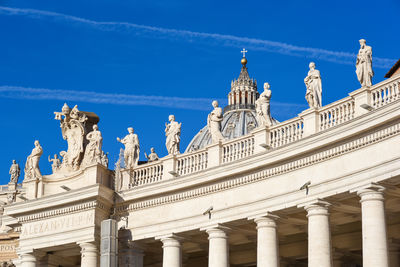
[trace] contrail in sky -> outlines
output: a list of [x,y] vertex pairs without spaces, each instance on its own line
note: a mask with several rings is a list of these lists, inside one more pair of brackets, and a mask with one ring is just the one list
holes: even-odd
[[[192,110],[211,110],[211,102],[216,99],[206,98],[184,98],[180,97],[158,96],[134,95],[126,94],[104,93],[99,93],[92,91],[79,91],[54,89],[34,88],[14,86],[0,86],[0,98],[25,99],[40,100],[76,101],[99,104],[105,104],[124,105],[131,106],[135,105],[185,109]],[[286,108],[305,108],[306,105],[298,104],[274,102],[275,107]],[[227,101],[223,99],[218,99],[224,106]]]
[[[0,6],[0,14],[13,16],[14,15],[24,16],[36,19],[49,19],[60,20],[82,24],[104,31],[111,31],[115,32],[141,34],[154,38],[163,38],[186,41],[194,41],[192,40],[204,41],[209,45],[211,40],[214,45],[233,47],[244,47],[255,50],[266,51],[274,53],[307,58],[349,65],[355,65],[356,54],[352,53],[335,51],[309,47],[298,46],[281,42],[245,37],[214,33],[197,32],[193,31],[158,27],[137,24],[125,22],[106,22],[96,21],[79,17],[53,12],[33,9],[15,8]],[[389,69],[397,60],[393,59],[374,57],[374,67]]]

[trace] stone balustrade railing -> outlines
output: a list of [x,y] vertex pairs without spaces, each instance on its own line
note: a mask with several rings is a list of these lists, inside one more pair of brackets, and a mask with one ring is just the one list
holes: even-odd
[[378,108],[384,105],[392,102],[400,98],[399,86],[400,84],[400,79],[389,79],[376,86],[372,87],[371,90],[372,105],[374,108]]
[[301,117],[297,117],[272,126],[269,130],[270,134],[269,147],[275,148],[298,140],[302,138],[303,134],[303,121]]
[[[140,186],[153,183],[164,180],[175,179],[180,176],[188,175],[194,173],[261,153],[266,153],[270,149],[275,149],[280,147],[297,141],[308,136],[322,132],[358,117],[374,109],[379,108],[400,98],[400,76],[383,81],[368,88],[362,88],[352,92],[347,97],[317,109],[307,109],[301,113],[296,117],[280,123],[271,127],[262,127],[256,128],[251,134],[234,139],[210,145],[197,151],[178,155],[170,155],[157,161],[139,166],[130,172],[130,185]],[[130,171],[123,170],[126,174]],[[127,190],[127,186],[121,188]]]
[[208,152],[205,150],[199,150],[199,151],[183,154],[178,155],[176,158],[176,162],[177,166],[176,167],[178,176],[179,175],[184,175],[192,173],[203,170],[207,168],[208,156]]
[[354,118],[355,108],[355,102],[353,98],[349,96],[338,101],[334,102],[319,109],[320,124],[319,127],[320,130],[324,130],[329,128],[340,124]]
[[252,134],[244,136],[234,139],[233,139],[223,143],[222,148],[222,162],[225,163],[230,162],[247,157],[254,154],[254,137]]

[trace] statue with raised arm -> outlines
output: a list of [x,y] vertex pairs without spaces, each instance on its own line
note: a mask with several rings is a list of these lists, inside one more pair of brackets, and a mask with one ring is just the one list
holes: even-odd
[[181,123],[176,122],[175,120],[175,116],[173,115],[169,115],[169,124],[167,123],[165,124],[166,128],[165,127],[166,141],[166,147],[169,155],[170,154],[179,154],[180,135],[181,131]]
[[148,160],[148,162],[153,162],[158,160],[159,158],[156,152],[155,153],[155,149],[152,147],[150,150],[151,152],[148,156],[145,151],[145,156]]
[[101,133],[98,129],[98,127],[96,123],[94,126],[93,124],[93,131],[89,132],[86,136],[86,138],[89,142],[86,147],[83,160],[83,165],[86,166],[97,163],[102,165],[102,137]]
[[259,98],[255,101],[255,107],[257,116],[256,116],[259,126],[271,126],[272,124],[272,118],[270,112],[270,101],[272,94],[269,83],[264,83],[264,91],[260,94]]
[[374,73],[372,69],[372,49],[371,47],[366,45],[366,41],[365,39],[361,39],[360,41],[359,39],[360,47],[357,57],[356,66],[356,71],[357,77],[362,87],[368,87],[372,86],[372,78],[374,75]]
[[304,81],[305,84],[307,89],[305,97],[311,109],[312,108],[318,108],[322,106],[322,87],[321,78],[319,70],[315,69],[315,63],[310,61],[308,74]]
[[17,184],[20,174],[20,167],[16,160],[13,160],[9,171],[10,177],[10,183]]
[[52,163],[51,168],[52,166],[52,172],[54,173],[58,171],[61,166],[61,162],[56,153],[54,156],[54,158],[50,158],[50,154],[48,157],[48,161]]
[[131,126],[128,129],[129,134],[127,135],[122,139],[118,138],[117,136],[117,141],[122,143],[125,147],[124,154],[124,158],[125,168],[130,169],[131,169],[137,166],[139,158],[140,149],[138,137],[135,133],[134,135],[134,130]]
[[28,180],[37,179],[41,177],[41,173],[39,167],[39,162],[40,158],[43,153],[43,150],[38,140],[37,139],[34,143],[35,147],[33,149],[31,153],[27,158],[25,166],[25,180]]
[[224,140],[224,138],[221,132],[221,123],[223,119],[222,109],[218,106],[218,101],[214,100],[212,103],[213,108],[214,107],[213,111],[210,112],[207,119],[207,124],[210,135],[211,135],[212,143],[216,143]]

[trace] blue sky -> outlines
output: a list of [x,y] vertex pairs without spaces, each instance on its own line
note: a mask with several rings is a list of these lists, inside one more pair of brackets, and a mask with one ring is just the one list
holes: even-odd
[[249,74],[260,83],[269,82],[273,93],[271,112],[274,117],[282,121],[295,116],[306,108],[304,78],[307,74],[309,61],[314,61],[321,72],[324,104],[343,98],[350,92],[359,88],[355,73],[354,57],[359,48],[358,40],[364,37],[373,48],[375,83],[384,80],[383,76],[400,56],[398,27],[399,1],[293,1],[208,1],[150,1],[120,0],[74,1],[14,1],[0,0],[0,99],[2,152],[0,156],[0,183],[8,183],[8,172],[12,159],[16,159],[22,167],[33,146],[34,140],[39,139],[44,149],[40,165],[43,174],[49,174],[51,169],[46,157],[66,149],[66,142],[62,139],[58,121],[54,120],[54,111],[59,111],[65,101],[71,106],[77,104],[80,110],[96,112],[100,118],[99,128],[104,136],[103,150],[110,153],[111,168],[116,160],[120,146],[116,141],[117,136],[122,137],[127,133],[126,128],[132,125],[139,137],[142,152],[147,151],[153,146],[161,157],[166,155],[164,129],[169,114],[175,114],[177,121],[182,122],[182,152],[197,131],[203,127],[213,99],[220,99],[225,106],[231,80],[239,76],[241,55],[240,50],[244,47],[249,51],[247,55]]

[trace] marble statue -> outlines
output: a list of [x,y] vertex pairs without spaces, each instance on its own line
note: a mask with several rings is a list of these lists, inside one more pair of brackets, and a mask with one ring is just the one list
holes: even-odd
[[102,164],[102,157],[104,154],[102,150],[102,137],[101,133],[98,129],[98,128],[97,124],[93,125],[93,131],[89,132],[86,136],[86,138],[89,142],[86,147],[85,150],[83,161],[83,165],[85,166],[98,163],[98,164]]
[[107,168],[108,168],[109,161],[108,156],[108,152],[106,153],[105,154],[103,150],[101,156],[101,164]]
[[166,141],[166,146],[168,153],[173,155],[181,153],[179,151],[180,139],[181,127],[181,123],[176,122],[175,120],[175,116],[173,115],[169,115],[169,124],[167,123],[165,124],[166,128],[165,127]]
[[20,167],[16,160],[13,160],[9,171],[10,177],[10,183],[17,184],[20,174]]
[[39,167],[39,162],[40,158],[43,153],[43,150],[38,140],[37,139],[34,143],[35,147],[33,149],[31,153],[27,158],[25,166],[25,180],[28,180],[37,179],[41,177],[41,173]]
[[221,123],[223,119],[222,109],[218,105],[218,101],[215,100],[211,103],[214,108],[208,116],[207,120],[207,124],[209,132],[211,135],[212,143],[216,143],[224,140],[224,138],[221,132]]
[[315,64],[314,62],[310,62],[309,67],[310,69],[307,76],[304,80],[307,89],[305,97],[308,103],[310,108],[318,108],[322,106],[322,87],[321,78],[319,70],[315,69]]
[[357,57],[356,66],[356,71],[357,77],[362,87],[367,87],[372,86],[372,78],[374,75],[374,73],[372,69],[372,49],[371,47],[366,45],[366,41],[365,39],[361,39],[360,41],[359,39],[360,47]]
[[151,152],[148,156],[145,151],[145,157],[148,159],[148,163],[149,162],[157,161],[159,158],[156,152],[155,153],[155,149],[152,147],[150,150]]
[[125,168],[130,169],[131,169],[137,166],[139,158],[140,149],[138,137],[135,133],[134,135],[134,130],[131,126],[128,129],[129,134],[127,135],[122,139],[118,138],[117,136],[117,141],[122,143],[125,147],[124,154],[124,158]]
[[64,139],[67,140],[68,146],[68,151],[61,151],[60,154],[63,158],[62,164],[61,168],[68,170],[78,170],[80,166],[84,149],[85,124],[88,118],[85,114],[79,111],[77,105],[71,110],[65,102],[61,112],[54,112],[55,116],[55,119],[60,121],[61,125],[62,133]]
[[259,98],[255,101],[255,107],[257,116],[256,120],[257,119],[259,126],[271,126],[272,124],[272,118],[270,112],[270,101],[272,93],[269,83],[264,83],[264,91],[260,94]]
[[61,162],[56,153],[54,156],[54,158],[50,158],[50,154],[48,157],[48,161],[52,163],[51,168],[52,166],[52,172],[54,173],[58,171],[61,166]]

